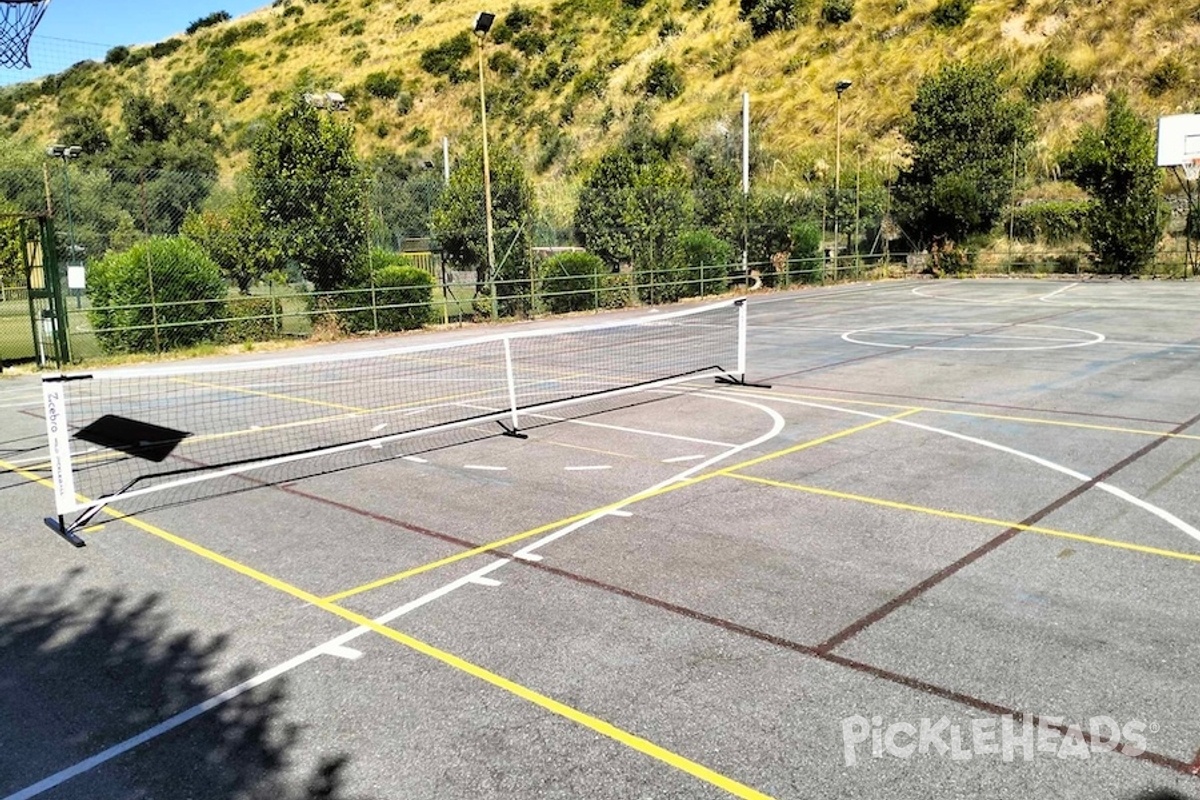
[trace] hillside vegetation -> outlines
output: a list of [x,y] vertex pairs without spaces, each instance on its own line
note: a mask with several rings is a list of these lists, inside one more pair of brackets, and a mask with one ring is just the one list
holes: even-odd
[[[853,80],[842,101],[844,167],[859,161],[877,172],[892,172],[905,155],[898,129],[914,98],[918,81],[949,61],[999,60],[1010,90],[1035,102],[1035,144],[1024,159],[1027,193],[1054,179],[1060,155],[1082,124],[1100,120],[1108,90],[1126,89],[1135,110],[1147,117],[1193,110],[1198,65],[1186,56],[1200,41],[1200,2],[1045,0],[1014,2],[955,0],[741,0],[745,8],[760,7],[758,20],[730,0],[508,0],[491,8],[499,16],[485,49],[491,131],[499,141],[515,148],[539,186],[576,185],[595,158],[639,115],[698,134],[725,131],[736,137],[742,90],[751,93],[757,181],[785,185],[828,178],[834,157],[836,80]],[[66,127],[87,116],[115,128],[124,98],[145,92],[203,117],[223,172],[243,165],[254,133],[285,99],[303,92],[344,94],[362,156],[394,153],[418,161],[436,161],[441,136],[457,147],[478,138],[478,44],[469,31],[479,4],[450,0],[277,0],[268,7],[231,21],[217,9],[180,36],[151,46],[114,48],[103,63],[84,62],[49,78],[0,90],[0,109],[10,137],[46,142],[62,137]]]

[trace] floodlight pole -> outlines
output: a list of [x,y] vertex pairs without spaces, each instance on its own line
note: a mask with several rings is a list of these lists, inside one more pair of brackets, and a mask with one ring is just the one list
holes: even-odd
[[849,80],[843,79],[834,84],[837,98],[836,107],[835,164],[835,192],[833,213],[834,217],[834,247],[833,251],[834,263],[834,279],[837,279],[838,258],[840,251],[840,233],[839,229],[840,217],[839,211],[840,203],[841,144],[841,133],[842,129],[841,114],[841,101],[842,95],[853,83]]
[[[64,171],[64,201],[67,213],[69,248],[69,253],[67,261],[68,267],[73,263],[77,252],[70,194],[69,161],[78,158],[83,152],[81,146],[68,146],[56,144],[47,148],[47,155],[62,159]],[[81,295],[76,289],[77,308],[81,308]]]
[[487,276],[491,305],[491,317],[494,322],[498,317],[498,304],[496,282],[494,237],[486,107],[484,60],[484,46],[487,34],[494,20],[494,15],[487,12],[478,12],[474,24],[474,33],[479,37],[479,78],[482,133],[482,151],[487,255]]

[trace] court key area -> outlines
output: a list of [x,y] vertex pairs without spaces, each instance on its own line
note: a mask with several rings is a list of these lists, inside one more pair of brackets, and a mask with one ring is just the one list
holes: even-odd
[[719,302],[321,345],[157,365],[0,379],[0,512],[5,547],[0,572],[0,798],[747,798],[1200,797],[1200,317],[1200,286],[1189,282],[980,279],[843,285]]

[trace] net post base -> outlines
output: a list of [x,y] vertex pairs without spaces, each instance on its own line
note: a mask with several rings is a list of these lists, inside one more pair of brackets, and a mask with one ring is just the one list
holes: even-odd
[[502,422],[498,421],[498,425],[502,428],[503,431],[502,435],[523,440],[528,439],[528,435],[515,428],[509,426]]
[[58,535],[77,548],[81,548],[86,546],[86,542],[75,533],[76,525],[68,526],[65,523],[64,517],[60,515],[57,518],[53,517],[48,517],[44,518],[45,524]]
[[715,377],[715,382],[719,384],[726,385],[744,387],[770,389],[773,387],[769,384],[747,382],[744,375],[736,377],[729,375],[723,375]]

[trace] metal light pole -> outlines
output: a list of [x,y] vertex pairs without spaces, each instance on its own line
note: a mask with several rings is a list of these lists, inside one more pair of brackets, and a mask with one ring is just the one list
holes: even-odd
[[[64,200],[67,212],[68,224],[69,252],[67,262],[68,271],[74,263],[77,252],[70,196],[69,161],[78,158],[83,151],[81,146],[67,146],[59,144],[55,144],[48,147],[46,152],[48,156],[62,159],[64,167]],[[77,308],[81,307],[81,291],[76,289]]]
[[842,94],[853,85],[850,80],[843,79],[834,84],[837,97],[836,110],[835,178],[834,219],[834,279],[837,275],[838,257],[840,253],[840,235],[839,230],[840,216],[839,212],[840,202],[841,145],[841,102]]
[[493,320],[498,319],[498,305],[496,283],[494,238],[490,176],[484,71],[484,45],[486,37],[495,19],[495,15],[487,12],[478,12],[474,22],[474,33],[478,36],[480,44],[479,53],[479,78],[482,133],[482,148],[487,258],[487,275],[491,305],[491,316]]

